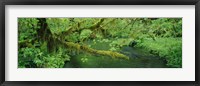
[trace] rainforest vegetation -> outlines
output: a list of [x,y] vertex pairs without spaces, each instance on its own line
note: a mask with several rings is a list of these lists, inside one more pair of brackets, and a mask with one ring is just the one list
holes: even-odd
[[21,68],[182,68],[182,18],[18,18],[18,67]]

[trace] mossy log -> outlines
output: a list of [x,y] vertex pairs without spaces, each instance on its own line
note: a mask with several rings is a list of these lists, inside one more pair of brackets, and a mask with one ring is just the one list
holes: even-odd
[[67,42],[63,41],[56,37],[56,38],[54,36],[54,39],[57,39],[57,41],[58,41],[66,46],[67,48],[74,49],[77,51],[81,51],[79,50],[93,54],[97,54],[107,56],[109,56],[113,58],[130,59],[129,58],[129,57],[120,53],[111,51],[102,50],[98,50],[91,48],[86,45],[81,45],[77,43],[71,42]]
[[125,59],[129,59],[129,57],[120,53],[111,51],[101,50],[97,50],[84,45],[77,44],[77,43],[70,42],[66,42],[64,43],[67,47],[76,49],[77,50],[82,50],[82,51],[94,54],[104,55],[105,56],[109,56],[113,58],[120,58]]

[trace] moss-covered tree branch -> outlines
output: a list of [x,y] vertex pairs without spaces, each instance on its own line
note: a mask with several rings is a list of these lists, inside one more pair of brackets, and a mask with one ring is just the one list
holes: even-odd
[[81,45],[76,43],[70,42],[63,42],[63,44],[65,44],[68,48],[72,48],[77,50],[81,50],[85,52],[87,52],[93,54],[97,54],[107,56],[111,56],[109,57],[116,58],[129,59],[129,57],[120,53],[111,51],[102,50],[98,50],[91,48],[87,46]]

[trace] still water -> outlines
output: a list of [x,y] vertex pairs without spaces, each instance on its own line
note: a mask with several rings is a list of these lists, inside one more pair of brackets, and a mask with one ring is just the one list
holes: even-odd
[[[129,57],[129,60],[123,59],[117,59],[110,57],[107,56],[97,55],[86,53],[83,52],[77,55],[71,56],[71,61],[65,63],[64,69],[65,68],[167,68],[166,63],[166,61],[157,56],[156,56],[144,51],[143,49],[130,47],[128,46],[122,46],[124,47],[120,48],[119,53],[123,54]],[[108,50],[109,48],[109,43],[105,42],[101,43],[95,43],[95,45],[91,42],[87,42],[94,48],[100,50]]]

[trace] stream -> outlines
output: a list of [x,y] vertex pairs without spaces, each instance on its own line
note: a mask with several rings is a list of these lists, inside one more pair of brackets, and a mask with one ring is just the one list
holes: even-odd
[[[99,55],[97,55],[86,53],[83,52],[77,55],[71,56],[71,58],[69,62],[65,62],[65,64],[64,68],[167,68],[166,63],[166,61],[157,56],[156,56],[144,51],[143,49],[130,47],[128,46],[124,46],[120,49],[119,53],[123,54],[129,57],[129,60],[123,59],[116,59],[111,57]],[[100,50],[108,50],[109,48],[109,44],[105,42],[100,43],[100,42],[93,45],[92,42],[88,42],[88,44],[91,44],[92,48],[94,48]]]

